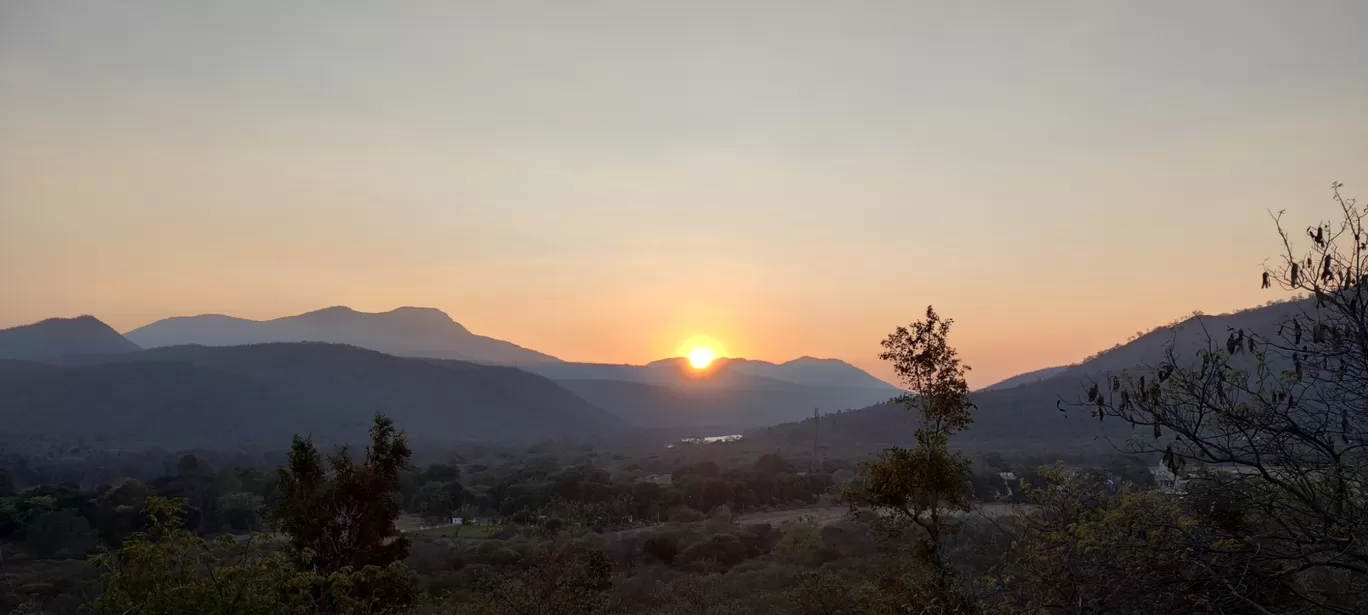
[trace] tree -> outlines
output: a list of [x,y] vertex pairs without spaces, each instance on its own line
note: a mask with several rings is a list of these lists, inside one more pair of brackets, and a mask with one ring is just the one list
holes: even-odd
[[[1045,486],[1025,489],[1029,506],[1021,506],[1001,523],[1011,540],[1009,549],[995,579],[1001,601],[996,606],[1002,613],[1093,614],[1139,615],[1153,613],[1261,613],[1260,608],[1288,606],[1289,589],[1285,580],[1267,568],[1246,567],[1233,553],[1191,549],[1191,544],[1213,544],[1212,526],[1183,507],[1180,501],[1153,490],[1138,490],[1127,484],[1114,491],[1093,476],[1065,471],[1061,466],[1044,468]],[[1239,596],[1222,583],[1212,581],[1212,571],[1238,579]]]
[[794,473],[795,469],[792,464],[778,455],[773,453],[768,453],[763,455],[755,462],[754,467],[755,471],[764,474],[769,474]]
[[432,521],[447,520],[453,517],[456,511],[460,510],[465,494],[464,490],[459,483],[437,482],[429,482],[422,485],[415,497],[418,510],[425,520]]
[[480,591],[475,598],[461,604],[458,613],[476,615],[597,615],[609,612],[612,583],[612,563],[602,551],[562,540],[532,546],[499,569],[487,571],[478,581]]
[[233,492],[220,497],[217,503],[219,517],[228,528],[235,532],[241,533],[260,529],[262,517],[265,507],[263,497],[251,493],[243,492]]
[[17,493],[12,475],[7,468],[0,467],[0,497],[11,497]]
[[824,544],[821,535],[820,528],[813,524],[807,523],[796,523],[785,527],[781,530],[779,538],[772,550],[772,555],[780,561],[791,564],[809,566],[819,563],[823,557]]
[[154,497],[147,500],[148,530],[131,535],[119,548],[90,558],[101,573],[99,595],[86,609],[100,615],[177,615],[185,613],[212,613],[222,615],[317,615],[324,612],[342,615],[396,615],[406,610],[408,604],[386,602],[393,595],[372,595],[370,589],[401,586],[412,581],[411,574],[399,564],[385,568],[345,569],[326,575],[298,569],[285,553],[267,553],[263,547],[271,538],[257,534],[242,541],[227,536],[208,541],[185,529],[181,522],[187,501]]
[[[154,497],[147,500],[148,530],[131,535],[117,550],[94,556],[91,560],[101,572],[101,592],[89,607],[89,612],[110,615],[135,612],[150,615],[170,615],[182,613],[227,613],[237,615],[280,613],[308,613],[312,600],[308,593],[289,589],[298,573],[284,556],[253,557],[250,544],[241,549],[232,541],[212,543],[196,536],[181,525],[186,500]],[[239,564],[226,564],[216,552],[231,551],[242,558]]]
[[[403,436],[386,416],[376,415],[370,433],[370,442],[361,465],[354,464],[344,449],[328,458],[329,471],[324,472],[323,459],[310,440],[295,436],[288,467],[280,469],[279,482],[282,498],[275,514],[281,529],[289,538],[290,554],[294,562],[303,569],[324,576],[350,571],[387,570],[400,565],[408,550],[409,540],[400,533],[395,524],[400,512],[398,501],[399,471],[407,465],[411,453]],[[357,588],[361,595],[371,595],[389,605],[404,605],[412,602],[414,589],[411,579],[395,574],[396,585]]]
[[425,482],[454,482],[459,480],[460,476],[460,472],[459,467],[445,464],[432,464],[420,476],[421,480]]
[[913,449],[890,448],[864,467],[864,475],[843,494],[854,513],[897,537],[910,528],[918,528],[922,539],[919,554],[934,570],[936,590],[947,599],[941,603],[942,610],[955,611],[953,572],[944,556],[944,537],[956,528],[947,512],[968,509],[970,502],[969,460],[949,450],[949,437],[970,425],[973,406],[969,399],[965,375],[969,368],[961,364],[956,350],[947,342],[953,320],[942,320],[930,305],[924,320],[896,329],[884,342],[880,358],[891,362],[902,384],[910,393],[897,400],[920,415],[921,423],[916,431]]
[[99,535],[91,528],[87,519],[72,509],[62,508],[38,513],[24,528],[24,544],[27,549],[39,557],[51,557],[64,551],[68,551],[82,557],[90,551],[97,541]]
[[[1214,544],[1189,544],[1189,548],[1238,552],[1251,567],[1272,565],[1301,580],[1318,580],[1297,589],[1308,605],[1331,612],[1355,612],[1368,592],[1368,231],[1363,224],[1368,212],[1339,194],[1340,184],[1331,186],[1337,221],[1308,226],[1304,234],[1286,229],[1281,212],[1274,216],[1282,253],[1261,273],[1261,287],[1304,293],[1308,298],[1282,304],[1280,320],[1261,329],[1227,331],[1223,341],[1208,330],[1192,347],[1170,347],[1162,363],[1126,373],[1104,375],[1086,384],[1086,398],[1075,402],[1101,421],[1111,418],[1145,428],[1148,437],[1131,439],[1131,451],[1161,454],[1172,474],[1192,479],[1226,515],[1222,539]],[[1213,573],[1213,582],[1236,584]]]

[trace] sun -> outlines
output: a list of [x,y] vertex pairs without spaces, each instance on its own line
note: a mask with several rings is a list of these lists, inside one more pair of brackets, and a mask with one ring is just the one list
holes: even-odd
[[725,347],[717,340],[707,335],[694,335],[680,344],[677,348],[675,356],[687,358],[689,366],[696,370],[704,370],[710,367],[717,359],[728,356]]
[[710,349],[703,347],[699,347],[690,351],[687,357],[691,366],[696,369],[703,369],[708,367],[716,358],[716,354]]

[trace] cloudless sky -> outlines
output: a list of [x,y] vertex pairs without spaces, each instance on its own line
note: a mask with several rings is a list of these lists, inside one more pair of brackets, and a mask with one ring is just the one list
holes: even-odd
[[373,312],[406,305],[439,307],[473,330],[572,360],[640,363],[672,354],[691,335],[712,335],[733,355],[780,361],[803,355],[839,357],[888,377],[876,358],[879,340],[932,305],[958,322],[954,335],[978,386],[1025,370],[1066,363],[1195,310],[1225,312],[1275,298],[1256,284],[1260,263],[1277,248],[1267,210],[1285,209],[1302,226],[1330,214],[1329,183],[1368,199],[1368,1],[999,2],[653,1],[591,2],[292,2],[0,0],[0,327],[89,312],[123,331],[166,317],[211,312],[266,319],[339,304]]

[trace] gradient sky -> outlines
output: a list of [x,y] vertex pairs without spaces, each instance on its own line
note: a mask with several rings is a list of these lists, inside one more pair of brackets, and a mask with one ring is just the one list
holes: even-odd
[[965,2],[650,2],[84,2],[0,0],[0,327],[89,312],[124,331],[167,316],[211,312],[265,319],[343,303],[370,312],[406,305],[437,306],[473,330],[576,361],[642,362],[669,355],[692,334],[713,336],[733,355],[778,361],[806,355],[839,357],[887,377],[876,357],[882,337],[932,304],[958,322],[954,336],[979,385],[1029,369],[1066,363],[1197,309],[1218,313],[1274,298],[1256,286],[1260,262],[1276,248],[1266,209],[1286,209],[1302,224],[1330,214],[1329,182],[1368,199],[1368,2]]

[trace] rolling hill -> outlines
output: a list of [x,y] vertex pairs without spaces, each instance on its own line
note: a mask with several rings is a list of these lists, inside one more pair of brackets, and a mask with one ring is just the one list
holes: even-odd
[[588,437],[624,429],[626,423],[544,378],[517,369],[464,362],[403,358],[343,345],[318,343],[276,343],[230,347],[184,346],[160,348],[118,355],[70,357],[61,366],[11,361],[0,364],[0,437],[75,441],[98,433],[108,447],[195,445],[215,449],[253,443],[280,447],[289,433],[312,433],[327,440],[359,438],[375,411],[388,414],[417,441],[439,443],[466,441],[524,441],[561,437]]
[[431,308],[405,307],[382,313],[364,313],[345,307],[332,307],[303,314],[264,321],[257,321],[221,315],[208,315],[168,318],[128,332],[126,337],[145,348],[185,345],[228,346],[281,342],[324,342],[346,344],[399,356],[452,359],[494,364],[558,362],[556,358],[505,341],[474,334],[439,310]]
[[116,331],[93,316],[84,315],[74,318],[51,318],[36,323],[0,330],[0,359],[39,360],[50,359],[66,355],[94,355],[124,353],[140,350],[139,346],[122,336]]

